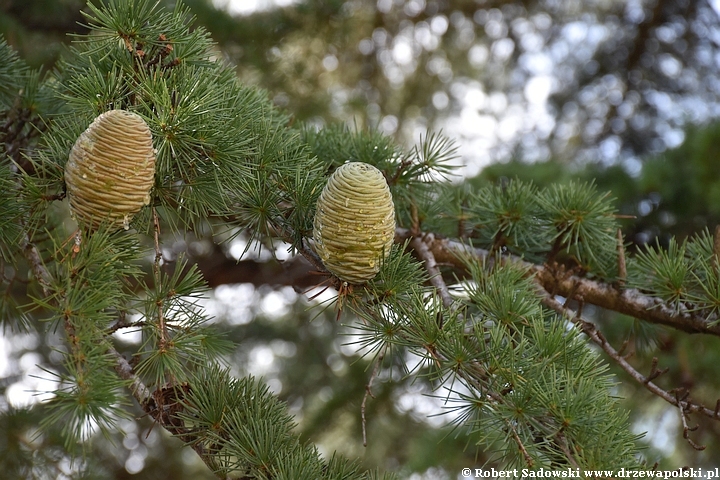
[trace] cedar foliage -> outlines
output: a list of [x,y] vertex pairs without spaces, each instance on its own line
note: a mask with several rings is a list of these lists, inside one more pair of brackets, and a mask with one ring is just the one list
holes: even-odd
[[[291,124],[290,118],[272,105],[262,90],[238,83],[232,68],[218,60],[211,40],[203,28],[189,28],[193,15],[180,4],[165,11],[151,0],[109,0],[102,5],[89,4],[86,19],[90,34],[79,36],[55,69],[47,74],[29,70],[4,42],[0,44],[0,106],[4,122],[0,182],[0,252],[4,266],[2,314],[7,329],[32,328],[28,318],[42,318],[44,328],[63,333],[64,370],[46,372],[58,380],[42,426],[49,432],[58,425],[67,452],[85,447],[95,430],[111,434],[134,401],[160,425],[184,441],[221,478],[377,478],[338,456],[322,458],[315,447],[300,440],[285,406],[254,378],[233,378],[224,364],[228,345],[199,302],[207,288],[197,266],[184,261],[165,263],[162,238],[204,232],[225,243],[241,233],[261,242],[285,241],[291,252],[324,269],[312,247],[312,220],[318,195],[331,172],[346,161],[368,162],[383,172],[394,198],[398,226],[396,244],[375,279],[349,289],[332,277],[328,282],[339,288],[344,315],[355,315],[356,346],[377,362],[390,355],[401,362],[411,354],[422,360],[406,374],[424,377],[447,403],[457,434],[488,453],[504,468],[635,469],[643,464],[625,412],[619,407],[605,360],[587,345],[593,329],[563,308],[552,309],[553,295],[539,289],[530,264],[520,257],[546,266],[557,279],[572,273],[608,285],[629,284],[657,297],[678,314],[691,310],[703,314],[712,328],[719,310],[716,252],[708,234],[664,252],[650,251],[630,260],[627,274],[619,268],[616,212],[611,199],[590,184],[576,183],[541,188],[519,181],[473,189],[452,184],[454,143],[438,134],[427,134],[416,148],[405,150],[378,133],[333,126],[319,130]],[[68,220],[63,170],[74,141],[99,113],[120,108],[137,113],[150,125],[158,165],[150,204],[132,219],[129,232],[104,225],[96,231],[79,230]],[[117,352],[113,332],[139,329],[143,341],[130,362]],[[450,267],[439,270],[429,249],[434,237],[456,239]],[[31,457],[11,470],[21,475],[35,468]]]

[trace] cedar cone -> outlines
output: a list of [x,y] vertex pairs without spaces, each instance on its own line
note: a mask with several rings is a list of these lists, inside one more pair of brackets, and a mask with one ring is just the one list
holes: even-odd
[[339,167],[331,176],[318,199],[314,223],[313,237],[316,251],[326,268],[338,278],[351,284],[361,284],[375,277],[380,268],[382,261],[389,255],[394,238],[395,226],[395,216],[393,200],[387,183],[382,173],[372,165],[360,162],[350,162]]
[[125,110],[111,110],[99,115],[80,136],[72,148],[65,170],[65,178],[71,211],[78,223],[94,230],[105,222],[112,228],[129,228],[130,219],[145,205],[150,204],[150,191],[154,183],[155,165],[155,154],[149,127],[139,115]]

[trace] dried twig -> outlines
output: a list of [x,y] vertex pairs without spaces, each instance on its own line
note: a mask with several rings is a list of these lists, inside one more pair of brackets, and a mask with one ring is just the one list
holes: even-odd
[[513,425],[509,421],[505,421],[506,424],[512,433],[513,440],[514,440],[523,455],[523,456],[528,467],[534,467],[534,460],[529,454]]
[[371,391],[372,384],[378,373],[381,364],[384,358],[386,351],[384,347],[375,360],[375,364],[371,375],[365,388],[365,393],[361,405],[361,418],[363,442],[363,446],[367,447],[366,424],[366,404],[368,397],[375,398]]
[[692,440],[689,435],[689,432],[697,430],[698,426],[690,427],[688,425],[686,416],[684,408],[680,406],[679,410],[682,423],[683,427],[683,437],[690,445],[694,449],[698,451],[705,450],[706,446],[704,445],[699,445]]
[[[652,393],[669,403],[679,408],[683,417],[688,413],[697,413],[712,418],[716,418],[716,412],[705,407],[687,400],[688,394],[681,396],[664,390],[638,371],[621,355],[610,345],[600,331],[598,331],[594,324],[581,318],[575,313],[550,296],[545,296],[542,300],[544,304],[576,325],[596,344],[639,384],[642,385]],[[664,372],[656,370],[656,366],[652,368],[651,375],[655,372],[654,379]],[[694,449],[696,445],[688,439]]]
[[653,357],[651,364],[651,370],[649,374],[646,378],[645,383],[649,382],[655,379],[665,373],[670,369],[667,368],[660,370],[657,369],[658,361],[658,357]]
[[110,347],[107,352],[115,359],[115,370],[121,378],[130,382],[129,389],[133,396],[144,410],[152,394],[148,388],[134,372],[133,368],[127,360],[114,348]]

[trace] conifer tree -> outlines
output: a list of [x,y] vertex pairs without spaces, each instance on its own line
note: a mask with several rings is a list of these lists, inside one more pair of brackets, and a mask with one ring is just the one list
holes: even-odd
[[[79,36],[55,69],[47,74],[29,70],[5,42],[0,44],[0,104],[3,144],[0,173],[0,253],[3,264],[3,320],[8,329],[31,328],[29,318],[41,318],[45,329],[63,333],[64,370],[54,373],[58,386],[45,408],[44,429],[59,428],[69,453],[86,444],[94,431],[112,431],[135,403],[161,427],[184,441],[219,478],[377,478],[383,474],[361,471],[357,463],[335,456],[325,458],[298,437],[286,408],[259,379],[232,377],[223,357],[229,346],[198,301],[207,288],[197,266],[184,260],[167,263],[163,240],[203,232],[224,243],[241,233],[261,243],[286,242],[292,254],[304,256],[336,291],[338,316],[353,319],[358,348],[374,360],[367,391],[386,358],[405,359],[409,353],[423,360],[406,374],[427,379],[447,405],[458,433],[480,449],[494,452],[498,466],[534,469],[634,469],[644,465],[626,415],[616,400],[606,362],[615,362],[643,387],[677,407],[687,440],[693,445],[689,416],[717,417],[717,409],[707,408],[680,390],[665,390],[653,381],[663,372],[655,364],[647,376],[637,371],[582,313],[584,304],[598,306],[687,332],[717,335],[720,307],[719,242],[707,232],[669,248],[626,256],[612,199],[591,184],[575,183],[541,189],[528,182],[514,181],[473,190],[452,182],[455,148],[451,140],[429,132],[415,148],[405,149],[378,133],[331,126],[319,130],[297,124],[271,104],[262,90],[238,83],[232,67],[221,62],[206,31],[190,27],[192,15],[181,3],[167,11],[152,0],[109,0],[101,5],[90,3],[85,17],[90,34]],[[330,273],[316,252],[313,232],[317,201],[329,176],[347,161],[369,163],[382,173],[394,201],[394,246],[380,257],[379,273],[369,281],[353,284]],[[114,221],[111,213],[121,211],[132,175],[122,182],[103,164],[69,177],[69,160],[80,147],[85,162],[104,155],[120,165],[112,149],[134,140],[142,132],[108,127],[106,140],[89,139],[94,119],[111,110],[131,112],[150,128],[155,172],[146,204]],[[114,332],[140,330],[143,342],[130,359],[116,351]],[[81,188],[93,188],[94,218],[89,222],[73,203]],[[345,246],[351,253],[362,247],[362,229]],[[79,186],[85,174],[98,177],[92,187]]]

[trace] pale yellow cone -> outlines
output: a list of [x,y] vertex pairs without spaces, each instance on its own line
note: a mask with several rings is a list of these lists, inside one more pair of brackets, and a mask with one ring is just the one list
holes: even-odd
[[384,259],[390,252],[394,240],[395,224],[394,204],[388,185],[382,173],[372,165],[360,162],[350,162],[339,167],[331,176],[318,199],[313,234],[315,249],[327,269],[338,278],[351,284],[362,284],[376,276]]
[[72,148],[65,170],[65,178],[71,211],[81,226],[96,230],[103,221],[111,228],[129,228],[129,222],[142,207],[150,203],[150,192],[154,182],[155,166],[155,157],[150,129],[140,115],[124,110],[111,110],[99,115],[80,136]]

